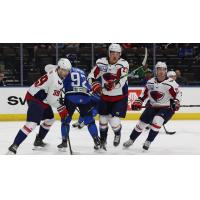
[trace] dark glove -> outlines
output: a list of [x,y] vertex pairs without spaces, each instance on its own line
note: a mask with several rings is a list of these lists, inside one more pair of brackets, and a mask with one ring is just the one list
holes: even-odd
[[175,99],[176,100],[171,100],[171,109],[174,111],[178,111],[180,108],[180,104],[179,100]]
[[65,99],[66,98],[60,97],[59,101],[60,105],[65,105]]
[[108,81],[104,84],[104,88],[105,87],[107,91],[110,91],[115,88],[116,84],[115,81]]
[[135,100],[132,105],[132,110],[138,111],[142,109],[142,107],[143,101],[139,98]]

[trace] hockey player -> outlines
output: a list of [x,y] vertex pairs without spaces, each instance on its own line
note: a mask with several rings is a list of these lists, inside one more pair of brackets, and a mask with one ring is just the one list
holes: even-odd
[[170,78],[172,78],[175,82],[177,77],[176,76],[176,72],[171,70],[172,71],[168,71],[167,73],[167,77]]
[[100,116],[99,123],[101,146],[106,151],[107,136],[108,130],[108,123],[109,123],[115,135],[113,143],[114,146],[118,146],[120,142],[122,125],[121,124],[120,117],[125,119],[127,109],[128,95],[128,88],[127,77],[121,78],[123,76],[127,74],[129,70],[129,66],[128,62],[120,57],[122,52],[120,44],[110,44],[108,51],[108,57],[104,57],[97,60],[95,66],[92,70],[88,77],[89,82],[92,84],[92,89],[94,93],[98,93],[101,97],[101,100],[99,104],[99,114]]
[[72,119],[72,117],[77,107],[79,109],[80,115],[83,119],[84,120],[84,124],[87,125],[88,130],[93,139],[94,143],[94,149],[98,149],[100,145],[100,140],[98,136],[98,131],[96,126],[94,117],[92,113],[92,111],[98,101],[98,97],[97,97],[91,93],[91,87],[88,82],[85,73],[81,70],[77,68],[72,67],[69,74],[68,75],[64,80],[65,95],[63,105],[65,105],[68,109],[69,113],[68,117],[64,120],[62,120],[61,130],[62,136],[62,143],[58,145],[58,149],[61,151],[65,151],[67,147],[67,139],[69,134],[70,128],[70,123]]
[[144,111],[141,116],[139,121],[136,126],[132,132],[128,141],[123,144],[124,147],[127,148],[131,146],[147,125],[151,124],[151,128],[148,137],[145,142],[143,146],[143,150],[148,150],[150,146],[151,142],[153,142],[163,124],[170,120],[173,115],[175,111],[178,111],[180,107],[181,95],[178,84],[172,79],[167,77],[167,65],[163,62],[158,62],[155,67],[155,73],[156,77],[149,80],[147,83],[143,92],[139,98],[133,102],[132,109],[135,110],[141,110],[143,102],[149,97],[149,100]]
[[[38,135],[36,137],[34,144],[35,147],[43,147],[46,145],[43,141],[54,121],[54,114],[52,108],[53,107],[57,108],[57,110],[62,120],[66,118],[68,112],[65,106],[61,105],[59,102],[61,95],[61,90],[63,87],[63,82],[62,80],[66,77],[69,72],[71,68],[71,64],[68,59],[62,58],[58,61],[58,65],[56,69],[51,70],[32,85],[27,92],[25,99],[27,100],[28,106],[27,117],[26,124],[19,131],[17,135],[14,140],[13,144],[9,148],[8,154],[16,154],[19,146],[26,138],[36,127],[38,124],[40,127]],[[43,123],[40,125],[40,123],[43,119]]]

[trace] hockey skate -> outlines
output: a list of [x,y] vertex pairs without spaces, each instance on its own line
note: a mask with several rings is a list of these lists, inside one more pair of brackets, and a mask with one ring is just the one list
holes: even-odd
[[97,150],[101,147],[100,146],[101,142],[100,143],[100,139],[97,135],[97,137],[93,137],[94,145],[94,149]]
[[79,122],[78,128],[81,129],[85,126],[84,122],[80,123]]
[[12,144],[8,149],[7,155],[13,155],[17,154],[17,150],[18,146],[14,144]]
[[71,125],[75,128],[79,126],[81,124],[78,122],[76,122]]
[[66,152],[67,146],[67,139],[63,139],[61,144],[60,144],[57,146],[58,150],[62,152]]
[[100,149],[102,149],[106,151],[107,151],[107,146],[106,148],[107,142],[107,135],[101,135],[100,140]]
[[117,135],[115,135],[113,143],[113,144],[116,148],[120,143],[121,138],[121,134]]
[[145,141],[144,146],[143,144],[143,149],[147,151],[149,149],[151,142],[149,141]]
[[47,144],[43,142],[43,140],[38,136],[40,135],[37,135],[33,145],[34,145],[33,150],[39,150],[44,148],[48,145]]
[[130,139],[129,140],[123,143],[123,147],[128,148],[132,145],[133,145],[134,141],[135,140]]

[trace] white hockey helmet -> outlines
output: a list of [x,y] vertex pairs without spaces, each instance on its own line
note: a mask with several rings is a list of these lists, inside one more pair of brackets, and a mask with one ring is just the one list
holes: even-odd
[[158,61],[156,65],[155,66],[155,70],[154,68],[156,76],[157,74],[157,70],[158,68],[162,68],[166,70],[167,73],[167,66],[165,62]]
[[71,62],[66,58],[60,58],[57,65],[59,66],[57,67],[61,67],[59,68],[64,69],[70,71],[72,67]]
[[108,52],[109,50],[109,56],[110,58],[110,54],[111,50],[112,52],[116,52],[120,53],[120,57],[121,55],[122,50],[120,45],[115,43],[112,43],[109,47]]
[[176,72],[174,71],[168,71],[167,76],[169,78],[175,76],[176,76]]

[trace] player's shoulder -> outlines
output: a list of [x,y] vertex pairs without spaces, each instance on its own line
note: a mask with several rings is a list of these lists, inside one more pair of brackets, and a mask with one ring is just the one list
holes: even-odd
[[71,72],[76,72],[81,74],[85,74],[85,72],[81,69],[77,67],[72,67],[71,70]]
[[108,64],[108,60],[107,57],[103,57],[98,59],[97,59],[96,63],[97,67],[99,65],[107,65]]
[[156,81],[155,77],[152,78],[147,81],[147,84],[154,84]]
[[179,87],[178,83],[171,78],[166,79],[163,83],[164,84],[166,84],[173,87]]
[[120,58],[117,63],[118,64],[119,64],[124,67],[128,67],[129,65],[129,64],[125,59],[121,58]]

